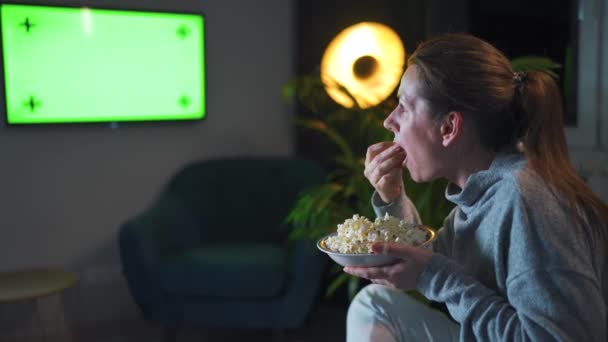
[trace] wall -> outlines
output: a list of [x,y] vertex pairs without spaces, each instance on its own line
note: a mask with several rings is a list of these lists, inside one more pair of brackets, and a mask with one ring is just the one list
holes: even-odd
[[608,17],[608,5],[605,0],[579,2],[579,7],[577,15],[579,30],[578,83],[578,98],[577,127],[566,127],[567,135],[571,158],[579,171],[586,178],[592,189],[608,202],[608,128],[608,109],[606,102],[608,91],[606,78],[608,67]]
[[0,225],[2,233],[0,240],[0,270],[39,266],[57,266],[79,271],[82,277],[81,293],[87,312],[82,318],[110,319],[135,316],[136,312],[119,272],[119,259],[116,240],[118,227],[121,223],[147,206],[172,174],[184,164],[194,160],[237,155],[288,155],[293,153],[292,131],[289,120],[293,109],[280,99],[280,86],[293,74],[292,21],[293,0],[212,0],[204,1],[182,0],[163,1],[159,0],[142,1],[128,0],[74,2],[43,0],[28,3],[98,6],[137,9],[202,12],[206,15],[207,117],[203,122],[176,123],[122,124],[115,128],[105,125],[49,126],[0,128],[0,153],[4,161],[0,170]]

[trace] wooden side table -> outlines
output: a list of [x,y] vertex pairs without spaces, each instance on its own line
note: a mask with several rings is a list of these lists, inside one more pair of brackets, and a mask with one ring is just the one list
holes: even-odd
[[[27,269],[7,272],[0,272],[0,305],[4,303],[29,302],[33,302],[35,309],[35,318],[37,321],[43,337],[46,337],[48,330],[43,321],[43,317],[42,313],[44,308],[45,300],[55,299],[57,311],[51,314],[56,324],[53,333],[60,331],[62,341],[74,341],[75,337],[73,333],[69,328],[65,318],[65,314],[62,302],[62,292],[77,285],[79,281],[78,275],[72,272],[56,269]],[[27,332],[29,336],[32,332]]]

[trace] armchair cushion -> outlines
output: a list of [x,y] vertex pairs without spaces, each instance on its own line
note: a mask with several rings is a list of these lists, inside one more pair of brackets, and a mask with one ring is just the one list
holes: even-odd
[[167,292],[182,295],[192,295],[239,298],[260,298],[278,296],[286,283],[286,267],[287,262],[286,251],[281,245],[265,243],[216,243],[204,245],[185,251],[163,262],[161,274],[161,285]]

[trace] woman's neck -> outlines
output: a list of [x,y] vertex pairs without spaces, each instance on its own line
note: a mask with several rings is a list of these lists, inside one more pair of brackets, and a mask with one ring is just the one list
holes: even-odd
[[460,157],[454,160],[454,168],[452,168],[452,173],[447,179],[462,189],[464,186],[470,175],[483,170],[489,169],[490,166],[495,157],[495,153],[490,151],[479,149],[474,150],[462,151],[464,153],[460,153]]

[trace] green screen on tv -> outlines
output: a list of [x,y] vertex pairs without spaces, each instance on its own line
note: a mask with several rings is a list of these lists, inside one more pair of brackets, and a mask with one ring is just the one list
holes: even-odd
[[26,124],[190,120],[203,119],[205,114],[204,20],[202,14],[192,14],[122,10],[10,4],[0,4],[5,109],[7,124]]

